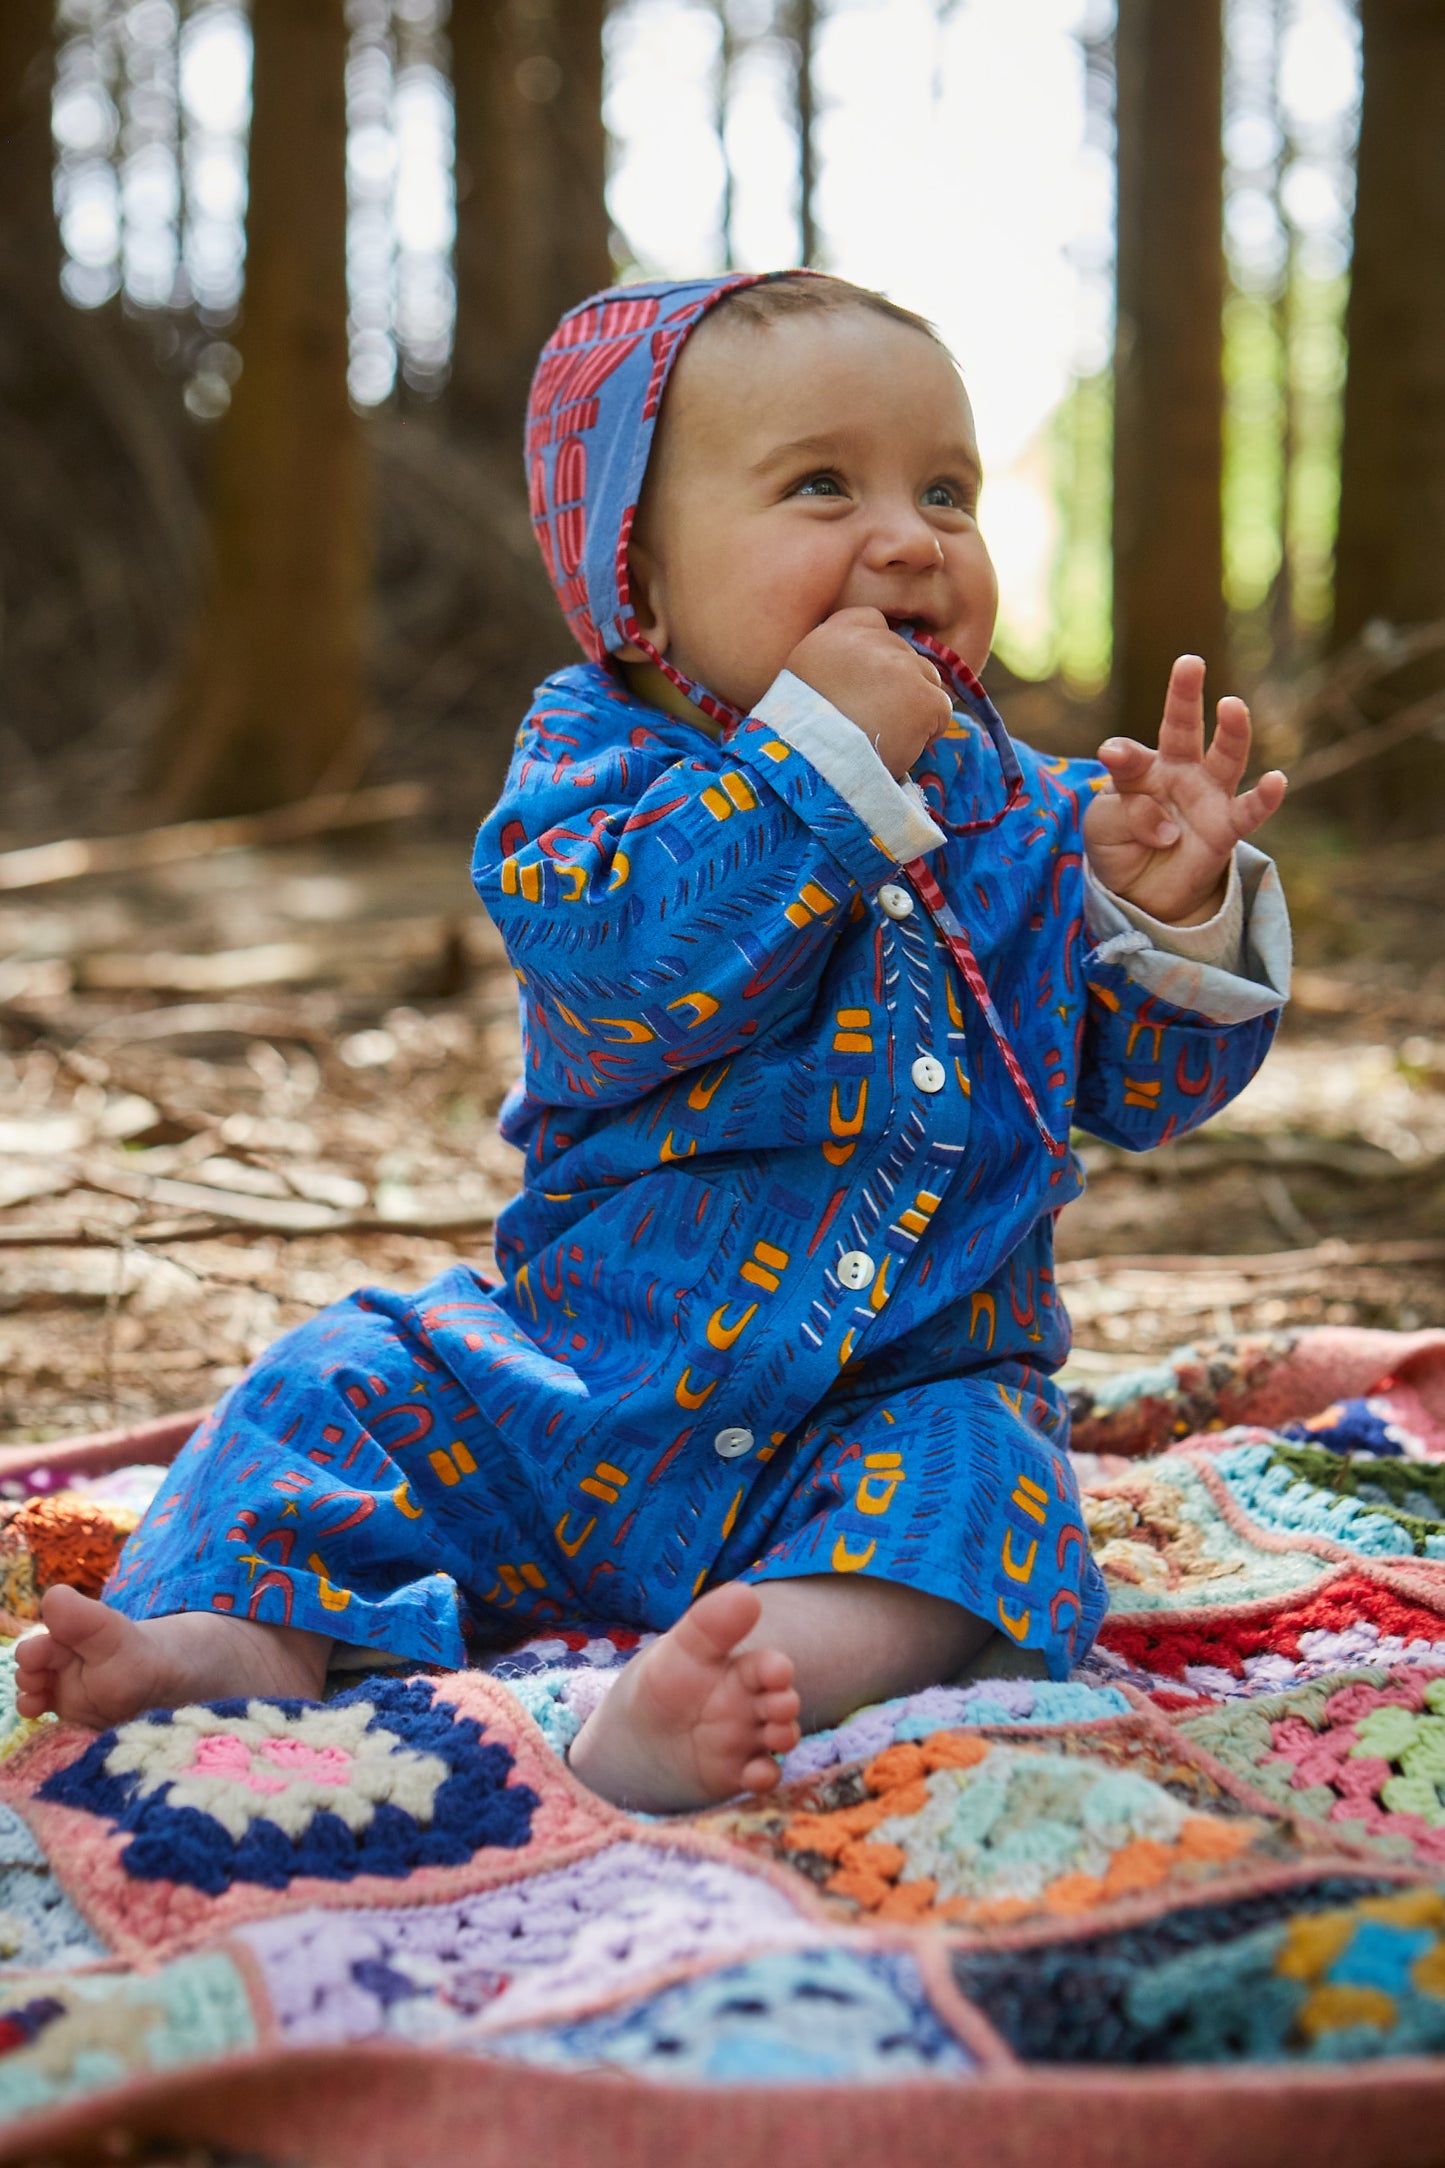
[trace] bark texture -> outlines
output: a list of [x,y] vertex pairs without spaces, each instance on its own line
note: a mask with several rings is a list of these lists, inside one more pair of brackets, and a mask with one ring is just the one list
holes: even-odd
[[[1407,626],[1445,618],[1445,124],[1445,0],[1361,0],[1363,94],[1351,287],[1347,317],[1348,352],[1333,642],[1343,647],[1373,618]],[[1445,745],[1425,738],[1353,776],[1336,801],[1363,818],[1405,819],[1429,806],[1436,825],[1445,779]],[[1381,717],[1424,689],[1418,673],[1377,705]]]
[[1228,689],[1222,570],[1223,294],[1221,102],[1222,44],[1220,0],[1119,0],[1117,28],[1118,215],[1113,548],[1114,592],[1114,690],[1120,729],[1153,738],[1171,663],[1181,651],[1203,654],[1215,694]]
[[353,782],[364,759],[363,692],[371,552],[368,451],[347,391],[345,28],[343,0],[254,0],[254,62],[245,300],[237,342],[244,362],[231,407],[216,429],[211,481],[209,566],[191,666],[158,750],[156,772],[165,813],[203,816],[255,810]]
[[539,350],[565,310],[611,280],[610,229],[604,200],[606,143],[602,112],[603,64],[602,33],[608,0],[453,0],[450,25],[456,120],[457,196],[457,322],[450,405],[457,421],[508,448],[519,445],[527,392]]

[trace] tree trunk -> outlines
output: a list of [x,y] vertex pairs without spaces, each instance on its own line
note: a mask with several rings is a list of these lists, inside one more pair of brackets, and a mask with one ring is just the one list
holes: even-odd
[[[1333,639],[1343,647],[1373,618],[1404,626],[1445,618],[1445,138],[1445,0],[1362,0],[1363,86],[1352,273],[1346,323],[1348,344]],[[1392,821],[1425,811],[1436,826],[1445,778],[1445,745],[1422,738],[1352,776],[1337,802],[1367,821],[1372,815]],[[1377,709],[1382,716],[1424,688],[1416,680],[1392,685]]]
[[52,200],[52,154],[50,106],[54,67],[53,46],[54,0],[0,0],[0,226],[6,251],[14,258],[54,274],[57,249]]
[[256,810],[352,782],[363,762],[363,684],[371,549],[368,453],[347,390],[345,29],[343,0],[254,0],[254,62],[245,298],[238,343],[243,365],[230,410],[217,426],[211,479],[210,564],[192,664],[158,753],[156,775],[167,814],[208,815]]
[[602,28],[608,0],[453,0],[450,28],[456,120],[457,225],[456,246],[457,318],[450,405],[457,420],[504,448],[519,447],[527,390],[540,349],[564,312],[612,279],[610,230],[605,203]]
[[1222,570],[1223,296],[1221,103],[1222,47],[1220,0],[1120,0],[1117,23],[1118,222],[1113,547],[1114,589],[1114,690],[1120,729],[1153,739],[1170,666],[1181,651],[1205,656],[1215,693],[1228,689]]
[[792,30],[795,53],[794,102],[798,149],[798,197],[799,265],[815,266],[818,243],[816,226],[815,67],[819,9],[816,0],[794,0]]

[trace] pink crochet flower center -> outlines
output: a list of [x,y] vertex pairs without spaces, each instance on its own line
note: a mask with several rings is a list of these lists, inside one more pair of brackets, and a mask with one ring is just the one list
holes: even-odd
[[297,1739],[266,1740],[254,1751],[284,1774],[254,1768],[252,1747],[235,1734],[219,1733],[205,1736],[199,1741],[193,1758],[183,1775],[223,1776],[259,1794],[270,1796],[282,1792],[298,1777],[336,1787],[346,1785],[351,1773],[354,1758],[341,1748],[330,1746],[316,1749]]

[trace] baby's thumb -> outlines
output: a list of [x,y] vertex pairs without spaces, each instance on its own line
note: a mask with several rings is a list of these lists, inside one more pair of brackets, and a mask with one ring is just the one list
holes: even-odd
[[1098,750],[1098,758],[1107,770],[1116,790],[1128,791],[1140,788],[1150,772],[1155,756],[1151,750],[1137,741],[1121,737],[1114,737],[1103,741]]

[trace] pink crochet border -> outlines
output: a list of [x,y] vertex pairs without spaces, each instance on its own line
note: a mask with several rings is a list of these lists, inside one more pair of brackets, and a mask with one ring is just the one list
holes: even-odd
[[867,2086],[819,2085],[732,2087],[656,2084],[613,2073],[557,2073],[395,2043],[370,2043],[356,2050],[262,2048],[204,2068],[146,2075],[108,2094],[25,2118],[0,2132],[0,2162],[33,2162],[37,2154],[90,2141],[118,2159],[143,2137],[250,2148],[310,2168],[598,2168],[741,2168],[776,2158],[796,2168],[885,2161],[888,2168],[1157,2168],[1162,2159],[1172,2168],[1437,2168],[1445,2101],[1445,2062],[1424,2058],[1310,2069],[1264,2066],[1117,2071],[995,2065],[961,2077]]

